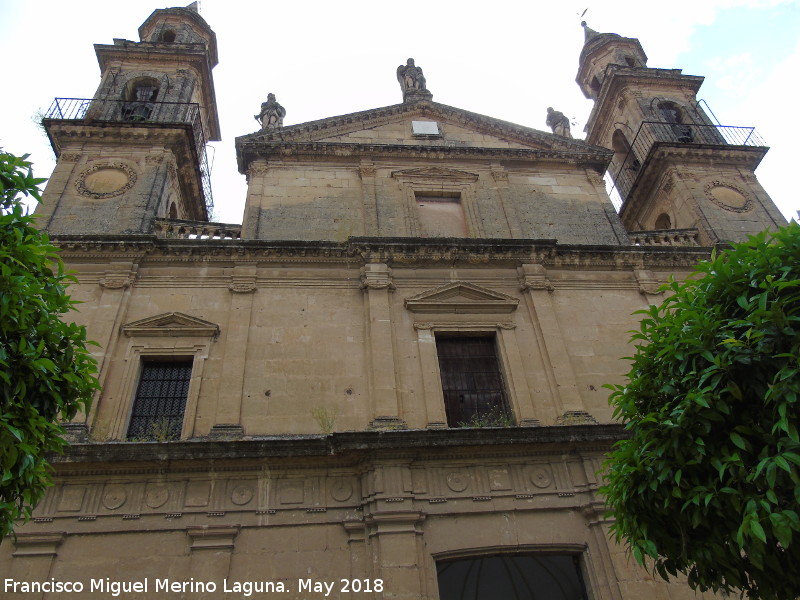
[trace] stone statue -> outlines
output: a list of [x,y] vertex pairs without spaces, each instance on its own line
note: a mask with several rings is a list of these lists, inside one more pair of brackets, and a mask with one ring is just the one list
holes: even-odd
[[572,139],[569,120],[561,111],[556,111],[551,107],[547,107],[547,115],[546,124],[552,129],[553,133],[559,136]]
[[426,89],[426,81],[421,68],[415,66],[414,60],[413,58],[409,58],[406,65],[400,65],[397,69],[397,77],[403,91],[411,89]]
[[261,112],[253,117],[261,124],[262,130],[272,130],[283,127],[283,119],[286,113],[285,109],[277,102],[274,94],[269,92],[267,101],[261,104]]
[[413,58],[409,58],[406,65],[400,65],[397,69],[397,78],[403,93],[403,101],[405,102],[411,99],[431,98],[432,94],[427,90],[426,81],[421,68],[416,66]]

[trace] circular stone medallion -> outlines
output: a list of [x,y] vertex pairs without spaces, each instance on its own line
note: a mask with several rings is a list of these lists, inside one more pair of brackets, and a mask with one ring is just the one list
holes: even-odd
[[744,191],[737,187],[731,184],[720,183],[719,181],[714,181],[705,188],[706,196],[716,205],[728,211],[741,213],[749,211],[752,207],[752,201]]
[[254,494],[253,489],[250,485],[240,484],[233,488],[231,496],[231,501],[235,504],[241,506],[250,502]]
[[535,486],[539,488],[546,488],[550,486],[552,482],[552,478],[548,468],[543,466],[536,466],[528,469],[528,477],[530,482]]
[[452,491],[457,492],[464,491],[468,486],[469,481],[467,473],[457,471],[456,472],[452,472],[447,475],[446,480],[447,485]]
[[165,504],[169,497],[169,490],[166,486],[159,485],[148,488],[145,499],[147,505],[152,508],[157,508]]
[[97,199],[107,198],[119,195],[130,189],[136,181],[136,173],[128,166],[122,163],[112,163],[92,166],[80,174],[75,186],[82,195]]
[[332,498],[340,503],[350,499],[353,493],[353,488],[352,483],[344,479],[338,479],[333,482],[330,489]]
[[127,493],[124,487],[120,485],[111,485],[106,487],[105,492],[102,499],[102,503],[105,508],[112,510],[119,508],[124,504],[127,498]]

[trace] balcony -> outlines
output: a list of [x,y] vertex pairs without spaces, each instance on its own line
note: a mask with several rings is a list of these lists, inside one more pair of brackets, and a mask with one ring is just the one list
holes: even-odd
[[[701,146],[763,147],[767,146],[753,127],[723,126],[673,123],[645,121],[641,124],[620,165],[617,154],[609,168],[615,185],[612,191],[616,190],[623,202],[627,201],[639,177],[643,173],[655,150],[663,146],[684,146],[688,145]],[[615,202],[616,207],[619,211],[621,207]]]
[[113,123],[148,124],[189,127],[193,135],[205,204],[209,213],[213,207],[213,202],[206,151],[206,138],[202,124],[199,104],[193,103],[150,102],[97,99],[56,98],[44,116],[44,120],[82,121],[87,124]]
[[688,229],[673,229],[642,231],[635,231],[627,232],[632,245],[639,246],[699,246],[699,234],[698,230],[694,228]]
[[158,219],[153,221],[155,234],[158,238],[171,239],[225,240],[241,240],[241,225],[171,219]]

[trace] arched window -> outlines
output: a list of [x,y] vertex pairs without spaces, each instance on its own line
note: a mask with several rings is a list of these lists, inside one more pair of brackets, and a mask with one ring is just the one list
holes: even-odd
[[160,37],[160,41],[170,43],[175,42],[176,34],[174,30],[168,29],[163,31]]
[[126,88],[124,96],[123,111],[123,119],[131,121],[145,121],[149,119],[154,109],[154,104],[158,98],[159,88],[159,83],[154,79],[149,77],[145,77],[131,81]]
[[624,167],[625,170],[636,172],[640,169],[640,164],[631,150],[630,144],[622,131],[618,128],[612,136],[612,149],[614,152],[614,162],[618,167]]
[[672,228],[671,220],[668,214],[662,213],[655,219],[655,230],[664,230]]
[[687,125],[682,109],[676,104],[672,102],[662,102],[657,106],[660,112],[664,123],[669,124],[669,129],[679,142],[684,143],[691,143],[693,140],[692,128]]
[[177,209],[175,202],[171,202],[169,209],[169,219],[176,219],[178,218],[178,214]]

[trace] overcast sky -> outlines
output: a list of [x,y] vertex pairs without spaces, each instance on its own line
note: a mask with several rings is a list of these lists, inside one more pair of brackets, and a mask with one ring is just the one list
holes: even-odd
[[[461,2],[433,0],[420,4],[344,0],[338,2],[201,0],[201,14],[217,34],[220,62],[214,73],[223,139],[210,152],[216,221],[240,223],[246,191],[245,179],[236,170],[234,139],[259,128],[253,117],[270,91],[287,110],[286,125],[400,103],[402,99],[394,70],[410,56],[422,67],[435,101],[546,131],[546,107],[553,106],[578,123],[572,133],[580,138],[591,107],[574,82],[583,38],[580,13],[594,30],[639,38],[652,67],[681,68],[684,73],[707,77],[698,97],[704,99],[724,125],[754,126],[772,148],[755,174],[787,218],[795,216],[800,204],[793,175],[798,135],[797,80],[800,69],[800,1],[674,0],[646,5],[640,0],[586,0]],[[46,138],[34,122],[36,112],[46,110],[54,97],[92,97],[100,79],[93,43],[111,44],[114,38],[138,39],[137,28],[155,9],[170,6],[156,1],[129,0],[123,4],[104,0],[0,0],[0,54],[3,58],[0,146],[14,154],[30,153],[38,176],[49,176],[55,161]]]

